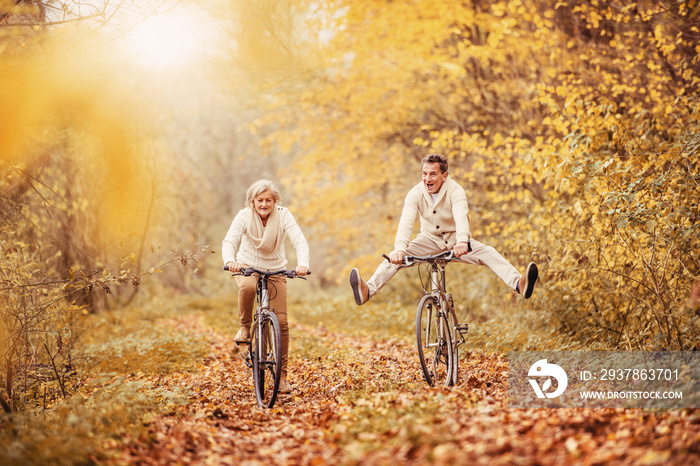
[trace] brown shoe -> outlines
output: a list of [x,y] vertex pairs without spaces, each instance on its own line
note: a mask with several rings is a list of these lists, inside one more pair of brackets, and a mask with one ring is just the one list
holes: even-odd
[[525,274],[521,278],[518,284],[518,288],[520,292],[525,299],[529,299],[532,295],[535,283],[538,277],[538,269],[535,263],[531,262],[527,266]]
[[291,386],[287,383],[286,379],[287,378],[283,376],[280,380],[279,385],[279,393],[281,393],[286,394],[291,392],[292,390]]
[[353,290],[354,298],[357,305],[361,305],[369,300],[369,290],[365,282],[361,277],[359,272],[357,268],[353,268],[350,273],[350,284]]
[[242,326],[239,329],[239,330],[233,340],[237,343],[247,343],[250,337],[250,329],[246,327]]

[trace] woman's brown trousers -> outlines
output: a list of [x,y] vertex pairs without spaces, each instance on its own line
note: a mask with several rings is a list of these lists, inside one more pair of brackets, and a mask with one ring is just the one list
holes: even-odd
[[[286,277],[277,276],[269,277],[268,284],[268,293],[270,300],[270,306],[274,311],[279,321],[281,333],[281,343],[282,349],[281,356],[281,366],[282,378],[286,379],[287,370],[289,339],[289,328],[287,314],[287,282]],[[253,307],[255,303],[257,282],[257,276],[253,275],[247,277],[243,276],[236,276],[236,280],[239,288],[238,293],[238,303],[241,327],[250,328],[252,320]]]

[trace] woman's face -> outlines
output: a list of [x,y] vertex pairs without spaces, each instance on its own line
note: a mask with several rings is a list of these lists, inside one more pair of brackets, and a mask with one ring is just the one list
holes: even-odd
[[272,210],[275,206],[275,201],[272,192],[269,190],[267,190],[255,197],[253,203],[256,211],[264,220],[268,217]]

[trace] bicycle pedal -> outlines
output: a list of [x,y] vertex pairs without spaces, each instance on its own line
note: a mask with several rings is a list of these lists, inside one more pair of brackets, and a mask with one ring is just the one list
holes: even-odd
[[249,344],[249,341],[235,341],[235,343],[239,346],[245,346]]
[[468,323],[464,323],[460,324],[457,324],[456,327],[455,326],[457,332],[461,335],[465,335],[469,332],[470,328]]
[[245,358],[245,364],[247,367],[252,369],[253,365],[252,364],[251,357],[250,353],[246,353]]

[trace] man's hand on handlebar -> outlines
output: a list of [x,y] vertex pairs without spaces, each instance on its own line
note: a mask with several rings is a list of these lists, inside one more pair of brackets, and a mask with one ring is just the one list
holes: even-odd
[[307,275],[308,271],[308,267],[298,265],[295,270],[297,275],[298,276],[302,277]]
[[454,249],[441,252],[437,254],[425,256],[415,256],[409,255],[404,251],[396,250],[391,252],[390,255],[382,254],[385,259],[393,264],[398,265],[401,267],[414,265],[415,263],[419,263],[437,261],[446,261],[459,260],[460,256],[472,251],[469,242],[459,242]]
[[389,256],[390,260],[393,264],[397,264],[399,265],[403,263],[404,256],[406,255],[405,251],[399,250],[395,250],[391,252]]
[[453,253],[456,257],[460,257],[463,255],[467,254],[469,251],[469,243],[464,241],[461,241],[456,244],[453,249]]

